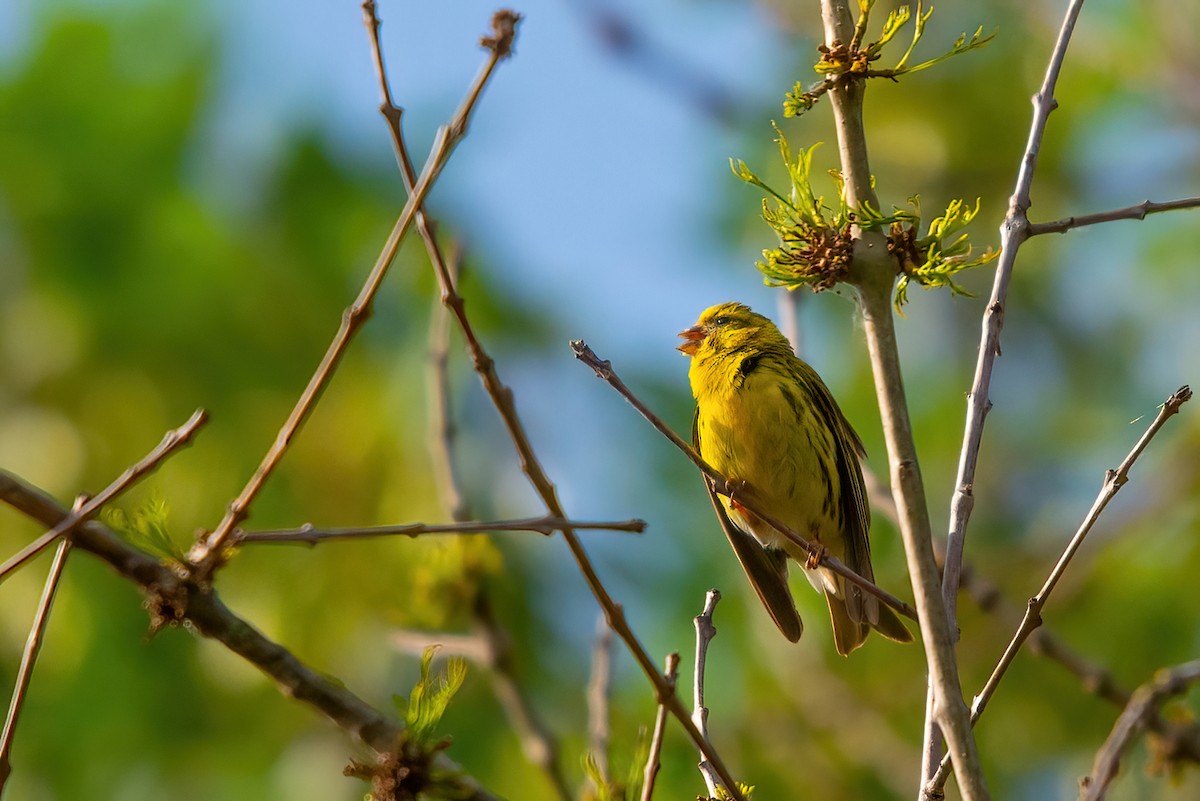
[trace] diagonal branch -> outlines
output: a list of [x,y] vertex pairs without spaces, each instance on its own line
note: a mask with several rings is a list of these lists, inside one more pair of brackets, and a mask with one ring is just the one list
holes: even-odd
[[1084,778],[1080,784],[1079,801],[1101,801],[1105,796],[1108,787],[1117,774],[1122,756],[1132,744],[1134,737],[1148,727],[1150,720],[1159,716],[1159,709],[1170,697],[1184,693],[1193,684],[1200,681],[1200,660],[1196,660],[1158,671],[1152,681],[1138,688],[1116,722],[1111,733],[1097,753],[1091,775]]
[[[1192,397],[1192,391],[1185,384],[1164,402],[1155,418],[1116,470],[1107,471],[1104,483],[1091,508],[1052,569],[1038,593],[1029,600],[1025,615],[985,685],[972,703],[971,724],[977,722],[1023,644],[1042,623],[1041,613],[1054,589],[1081,545],[1108,504],[1128,479],[1129,470],[1167,420],[1178,412],[1180,407]],[[928,797],[936,797],[948,775],[948,761],[944,759],[927,786]]]
[[26,696],[51,610],[64,567],[71,548],[71,539],[65,539],[60,542],[45,582],[43,592],[23,652],[18,674],[0,739],[0,796],[11,773],[11,761],[10,756],[16,727]]
[[1063,233],[1074,229],[1097,224],[1121,220],[1143,220],[1147,215],[1167,211],[1200,207],[1200,197],[1191,197],[1163,202],[1155,202],[1148,200],[1129,207],[1103,212],[1073,216],[1050,222],[1028,224],[1027,237],[1053,233]]
[[68,535],[82,523],[90,519],[105,505],[155,469],[168,457],[177,450],[188,444],[195,433],[207,420],[207,413],[202,409],[198,409],[180,428],[169,431],[155,448],[142,459],[127,469],[112,483],[102,491],[56,522],[54,526],[0,566],[0,581],[43,550],[60,537]]
[[[614,388],[654,427],[678,448],[697,466],[716,492],[728,497],[730,493],[726,478],[704,461],[699,454],[641,401],[616,374],[608,360],[601,360],[583,340],[574,340],[570,344],[577,359],[593,369],[597,376]],[[899,613],[916,620],[917,616],[912,607],[849,568],[826,550],[818,547],[788,527],[777,518],[760,510],[752,498],[738,496],[739,503],[819,561],[822,566],[827,567],[881,600]]]
[[[517,452],[522,470],[552,516],[567,519],[556,492],[535,454],[514,403],[512,390],[503,383],[493,361],[481,344],[465,311],[465,303],[444,259],[434,257],[432,264],[441,292],[442,301],[461,329],[474,368],[501,418]],[[689,736],[705,753],[721,776],[732,786],[733,782],[717,752],[699,734],[666,678],[658,669],[627,623],[622,607],[608,593],[574,530],[569,525],[560,531],[589,589],[603,610],[607,623],[626,645],[641,669],[654,685],[660,702],[665,704]],[[393,142],[406,186],[412,186],[411,164],[402,134],[398,126],[399,110],[391,114],[386,107],[394,107],[389,94],[384,88],[384,116],[388,118],[392,130]],[[418,184],[406,207],[419,208],[423,198],[415,194]],[[378,24],[368,14],[368,27],[377,38]],[[734,801],[743,801],[735,788],[733,794]],[[507,12],[512,17],[510,25],[515,25],[517,15]],[[431,234],[426,240],[427,248],[432,241]]]
[[[640,801],[651,801],[654,791],[657,777],[661,764],[660,760],[667,716],[667,711],[664,705],[660,703],[657,707],[657,711],[646,764],[643,775],[643,782]],[[680,658],[678,652],[671,652],[666,658],[665,674],[669,683],[674,686],[677,681]]]
[[299,543],[314,545],[322,541],[402,536],[413,538],[424,535],[449,534],[472,534],[502,531],[524,531],[550,536],[566,527],[578,530],[601,530],[643,533],[646,527],[645,521],[634,519],[626,521],[574,521],[548,516],[522,519],[438,524],[415,523],[404,525],[380,526],[360,528],[342,528],[320,529],[307,524],[298,528],[248,532],[239,530],[233,535],[232,542],[236,545],[247,543]]
[[[491,658],[494,691],[518,734],[526,757],[545,774],[557,798],[564,800],[572,796],[558,763],[558,747],[549,731],[519,687],[513,668],[508,639],[493,611],[486,588],[479,587],[473,613]],[[454,426],[449,410],[447,365],[449,356],[449,311],[443,303],[437,301],[430,320],[430,364],[431,452],[444,505],[453,519],[461,521],[469,518],[468,505],[458,485],[452,457]],[[397,161],[406,189],[411,195],[416,183],[416,176],[406,147],[401,124],[403,109],[394,102],[384,62],[381,40],[381,22],[374,0],[363,0],[362,11],[381,97],[379,110],[387,123]],[[417,227],[435,271],[449,275],[451,282],[457,282],[461,255],[457,248],[452,248],[450,260],[446,259],[436,238],[434,221],[418,205],[415,219]],[[498,30],[520,19],[510,12],[499,12],[492,22],[498,29],[496,40],[504,38]],[[512,51],[510,33],[505,50]]]
[[989,395],[994,362],[1000,354],[1000,335],[1011,276],[1019,248],[1030,235],[1030,224],[1026,215],[1031,204],[1030,191],[1038,156],[1050,113],[1058,106],[1054,91],[1076,20],[1082,8],[1083,0],[1072,0],[1067,10],[1040,89],[1033,99],[1034,112],[1028,139],[1007,214],[1000,227],[1000,253],[991,295],[983,315],[981,337],[973,383],[969,394],[963,441],[951,505],[946,556],[942,584],[942,595],[952,631],[957,631],[956,612],[957,594],[965,542],[967,524],[973,508],[973,487],[986,414],[991,406]]
[[[216,640],[272,678],[283,695],[302,702],[330,719],[333,723],[380,754],[391,750],[404,729],[400,723],[376,710],[337,681],[299,661],[289,650],[269,639],[227,607],[211,588],[186,578],[149,555],[125,543],[106,527],[91,520],[77,527],[71,541],[75,548],[90,552],[109,564],[117,573],[139,585],[148,596],[148,604],[159,618],[166,616],[173,623],[185,623],[202,636]],[[15,476],[0,470],[0,500],[45,525],[58,525],[72,514],[49,496]],[[441,753],[435,763],[455,780],[464,799],[471,801],[499,801]]]
[[211,535],[194,546],[190,558],[199,581],[210,581],[213,572],[227,557],[226,548],[234,530],[248,515],[250,506],[316,404],[354,336],[371,314],[374,299],[410,225],[454,149],[465,135],[470,117],[483,90],[499,62],[510,54],[512,41],[519,16],[511,12],[498,12],[493,20],[495,36],[482,40],[490,51],[486,61],[451,120],[439,129],[422,173],[412,187],[411,193],[380,254],[353,304],[344,311],[339,328],[320,363],[259,466],[241,492],[230,504],[224,517]]

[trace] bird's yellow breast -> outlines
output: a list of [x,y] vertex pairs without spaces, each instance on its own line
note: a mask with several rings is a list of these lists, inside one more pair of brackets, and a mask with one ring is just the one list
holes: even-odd
[[[748,490],[768,514],[773,515],[805,537],[816,537],[837,548],[841,526],[831,500],[839,496],[834,443],[827,426],[819,423],[805,389],[772,364],[763,364],[737,381],[704,375],[706,365],[693,364],[692,378],[698,405],[697,431],[702,458],[723,475],[732,480],[746,482]],[[741,514],[736,505],[723,498],[732,519],[767,545],[795,550],[771,527]]]

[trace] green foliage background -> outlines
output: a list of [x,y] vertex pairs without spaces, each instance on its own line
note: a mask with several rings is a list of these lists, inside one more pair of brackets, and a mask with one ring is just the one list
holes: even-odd
[[[252,471],[320,356],[403,201],[381,122],[372,152],[361,154],[315,127],[292,129],[243,197],[217,197],[205,187],[205,137],[224,46],[204,11],[147,3],[59,12],[0,74],[0,465],[64,498],[101,488],[201,404],[213,415],[202,435],[121,505],[166,499],[172,534],[185,548],[195,530],[212,525]],[[589,338],[641,394],[684,430],[690,407],[683,366],[598,346],[627,339],[569,323],[585,312],[587,282],[634,281],[625,274],[578,276],[579,295],[536,299],[511,288],[495,231],[451,210],[444,232],[483,239],[466,266],[469,309],[527,410],[552,386],[580,446],[553,447],[548,427],[532,426],[573,512],[651,520],[645,537],[599,534],[587,542],[650,652],[691,651],[691,622],[709,585],[724,590],[708,681],[714,739],[756,798],[911,798],[925,684],[920,651],[875,641],[848,661],[834,656],[818,597],[796,585],[809,633],[793,648],[777,637],[724,549],[693,471],[600,385],[569,364],[568,336]],[[1106,467],[1116,466],[1162,398],[1197,375],[1200,232],[1194,211],[1029,242],[1018,263],[976,493],[969,560],[1020,606],[1089,505]],[[178,630],[149,639],[137,592],[82,552],[71,557],[17,741],[9,799],[351,799],[365,791],[340,768],[362,750],[221,648]],[[559,543],[513,536],[246,549],[219,577],[226,602],[305,660],[385,709],[418,678],[417,658],[391,646],[395,627],[466,632],[473,595],[486,587],[515,640],[519,678],[557,736],[569,779],[581,782],[592,608]],[[1036,220],[1194,193],[1200,185],[1198,11],[1169,4],[1108,5],[1089,8],[1071,49],[1034,187]],[[443,520],[426,450],[425,351],[433,285],[421,251],[410,242],[392,271],[376,312],[253,513],[255,527]],[[986,50],[868,93],[867,128],[882,198],[898,205],[917,192],[930,210],[957,196],[983,196],[977,242],[1002,215],[1059,11],[995,2],[938,11],[926,41],[983,25],[1002,32]],[[1200,652],[1197,415],[1188,406],[1147,455],[1047,609],[1050,628],[1129,687]],[[1117,713],[1053,664],[1022,654],[978,732],[997,798],[1068,798]],[[916,291],[901,327],[909,391],[935,527],[944,526],[983,301]],[[441,728],[456,737],[450,755],[496,792],[514,799],[550,798],[543,778],[527,765],[480,668],[473,665]],[[456,359],[454,385],[466,484],[477,515],[528,515],[537,509],[464,359]],[[886,472],[868,366],[846,303],[831,296],[801,302],[804,342],[862,433],[876,470]],[[693,276],[716,299],[751,296],[768,305],[752,256],[771,242],[752,193],[726,175],[715,221],[732,256],[727,273]],[[611,756],[619,776],[654,713],[651,690],[618,648]],[[47,559],[0,586],[0,686],[10,686]],[[606,308],[611,329],[669,355],[670,337],[699,311],[691,278],[679,298],[649,298],[667,320]],[[963,601],[962,677],[968,692],[980,686],[1012,629]],[[1200,789],[1193,769],[1173,781],[1145,778],[1139,747],[1112,798],[1193,798]],[[771,164],[771,105],[753,103],[734,120],[736,156]],[[687,742],[669,733],[659,796],[689,798],[702,791]],[[778,76],[778,98],[813,59],[814,8],[779,4],[765,12],[801,27],[789,75]],[[902,551],[886,520],[873,530],[880,581],[906,595]],[[794,143],[835,140],[820,107],[786,129]],[[0,549],[10,554],[39,531],[0,509]],[[1166,141],[1176,149],[1168,171],[1146,153]],[[631,203],[643,183],[672,177],[629,174]],[[986,296],[990,267],[964,281]],[[1146,131],[1179,133],[1147,144]]]

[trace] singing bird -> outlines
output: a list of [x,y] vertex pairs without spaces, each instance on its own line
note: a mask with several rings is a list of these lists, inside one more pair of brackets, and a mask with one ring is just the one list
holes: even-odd
[[865,453],[861,442],[816,371],[795,355],[789,342],[769,319],[736,302],[709,307],[693,326],[680,333],[679,350],[691,358],[689,377],[697,408],[693,423],[693,443],[704,460],[728,480],[733,498],[708,490],[719,521],[746,575],[782,634],[795,643],[804,629],[787,584],[789,555],[803,567],[808,580],[827,599],[836,650],[844,656],[862,645],[871,627],[893,641],[910,642],[913,636],[890,608],[827,568],[811,565],[809,554],[739,503],[740,497],[810,541],[818,543],[864,578],[873,580],[868,537],[870,515],[859,458]]

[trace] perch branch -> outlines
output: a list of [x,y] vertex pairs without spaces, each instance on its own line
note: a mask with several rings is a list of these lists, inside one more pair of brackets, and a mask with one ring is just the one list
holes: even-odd
[[[668,439],[698,467],[717,493],[728,496],[730,492],[725,478],[701,458],[698,453],[642,402],[617,375],[608,360],[601,360],[583,340],[575,340],[570,343],[575,356],[626,399],[651,425]],[[917,616],[912,607],[858,574],[826,550],[817,547],[775,517],[760,510],[751,497],[739,497],[738,502],[747,509],[811,555],[819,558],[819,563],[844,577],[878,598],[901,614],[915,620]]]

